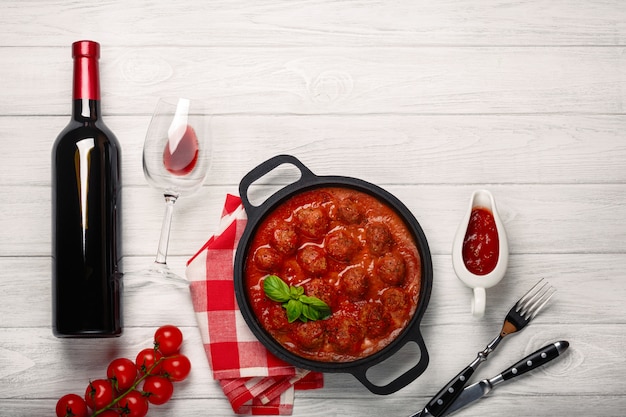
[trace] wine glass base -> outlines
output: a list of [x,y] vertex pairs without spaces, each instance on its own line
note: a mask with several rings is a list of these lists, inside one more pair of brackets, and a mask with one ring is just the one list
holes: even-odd
[[182,277],[171,271],[167,265],[156,262],[154,262],[151,266],[145,269],[126,272],[124,276],[130,276],[136,285],[145,285],[149,283],[170,284],[179,287],[189,287],[189,281],[183,277]]

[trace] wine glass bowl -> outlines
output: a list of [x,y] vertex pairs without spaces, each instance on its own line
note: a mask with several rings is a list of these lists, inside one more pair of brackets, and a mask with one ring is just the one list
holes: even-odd
[[147,131],[143,152],[143,168],[145,176],[149,184],[167,194],[175,196],[192,194],[200,188],[206,178],[211,160],[210,132],[209,119],[204,104],[198,101],[181,98],[163,98],[158,101]]

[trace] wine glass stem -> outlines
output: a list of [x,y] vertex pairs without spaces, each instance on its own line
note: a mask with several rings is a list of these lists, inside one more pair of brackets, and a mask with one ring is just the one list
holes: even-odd
[[165,265],[167,256],[172,217],[174,209],[174,205],[177,200],[178,196],[169,194],[165,194],[165,198],[166,208],[162,226],[158,249],[156,258],[155,263]]

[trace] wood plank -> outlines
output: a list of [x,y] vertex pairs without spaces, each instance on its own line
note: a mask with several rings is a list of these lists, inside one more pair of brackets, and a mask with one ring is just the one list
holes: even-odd
[[[626,183],[626,171],[623,167],[626,156],[626,147],[622,139],[626,126],[626,116],[514,115],[461,116],[457,115],[422,116],[373,115],[363,116],[233,116],[215,116],[212,121],[213,161],[206,185],[234,185],[257,164],[278,154],[294,154],[318,175],[341,175],[359,177],[378,184],[434,184],[467,183],[476,184],[511,183],[579,184],[584,183]],[[3,172],[0,185],[50,186],[50,153],[55,138],[68,121],[69,116],[0,118],[0,135],[7,148],[0,156]],[[125,186],[146,186],[141,163],[141,152],[150,116],[110,115],[105,121],[121,141],[123,152],[123,181]],[[411,175],[401,174],[410,170]]]
[[[550,386],[551,397],[578,395],[614,396],[623,394],[624,383],[620,379],[621,372],[617,364],[623,364],[625,360],[622,347],[626,340],[624,325],[593,326],[582,333],[578,324],[562,324],[557,332],[553,326],[537,322],[503,343],[496,353],[476,372],[476,378],[492,377],[523,357],[546,344],[566,339],[572,345],[562,358],[513,383],[498,388],[499,395],[509,395],[520,398],[545,394],[545,387]],[[96,378],[104,372],[108,363],[116,357],[133,357],[142,349],[150,346],[154,331],[160,323],[148,328],[127,328],[123,337],[112,339],[55,339],[47,329],[4,329],[0,334],[0,375],[14,382],[0,386],[0,398],[57,398],[68,392],[83,392],[90,378]],[[467,346],[462,340],[484,340],[484,345],[494,337],[494,330],[478,326],[445,325],[435,327],[425,326],[424,337],[430,349],[430,366],[418,379],[393,395],[393,400],[402,403],[407,407],[415,407],[416,395],[424,402],[461,369],[470,362],[485,345]],[[186,340],[182,352],[190,358],[194,367],[189,379],[179,385],[175,393],[175,399],[190,399],[197,398],[220,399],[224,395],[212,377],[196,328],[182,328]],[[325,374],[325,385],[323,389],[300,393],[304,397],[309,397],[317,400],[334,399],[340,402],[371,398],[372,394],[348,373]],[[414,363],[415,358],[401,352],[383,363],[393,369],[401,364]],[[55,376],[54,380],[40,377],[42,370]],[[585,381],[584,384],[572,384],[567,381]]]
[[[502,282],[487,292],[487,307],[484,320],[493,332],[498,329],[507,311],[522,294],[541,278],[545,278],[557,288],[558,292],[546,315],[551,318],[558,317],[558,323],[586,325],[584,329],[613,324],[626,324],[622,306],[626,293],[626,287],[615,284],[614,270],[626,269],[626,260],[623,254],[522,254],[512,256],[507,274]],[[0,305],[0,329],[20,327],[27,328],[50,327],[51,295],[50,258],[21,257],[17,258],[1,257],[0,262],[1,277],[0,292],[3,296],[3,301]],[[197,324],[192,310],[188,290],[162,281],[151,281],[132,273],[149,264],[154,258],[140,257],[125,258],[126,270],[123,304],[127,306],[124,315],[125,326],[130,328],[154,326],[155,317],[164,317],[178,325],[191,327]],[[470,314],[471,291],[456,278],[449,255],[435,255],[433,259],[434,273],[432,294],[427,312],[423,319],[423,324],[431,327],[460,324],[473,327],[477,322]],[[170,263],[173,271],[184,277],[186,257],[171,257]],[[28,314],[24,314],[26,286],[28,295]],[[544,324],[550,322],[549,318],[543,319]]]
[[[204,99],[219,114],[400,114],[526,114],[533,113],[608,114],[623,113],[624,103],[623,83],[626,76],[626,60],[622,47],[426,47],[417,49],[393,47],[361,48],[233,48],[144,46],[135,48],[109,47],[103,49],[101,61],[103,112],[117,114],[150,114],[158,96],[180,94]],[[69,45],[63,48],[32,47],[26,55],[20,48],[0,47],[0,55],[12,65],[0,66],[0,115],[67,115],[71,93],[71,57]],[[14,97],[20,97],[21,104],[16,106]]]
[[[623,396],[618,395],[536,396],[522,396],[505,394],[498,392],[487,397],[457,415],[462,416],[479,415],[485,417],[500,417],[504,415],[526,415],[531,408],[534,417],[553,417],[572,407],[582,410],[593,410],[604,417],[622,417],[626,401]],[[310,417],[347,416],[380,417],[380,406],[384,406],[385,414],[396,416],[405,416],[415,412],[429,400],[420,394],[412,400],[399,401],[393,396],[384,398],[373,396],[356,399],[310,398],[303,392],[296,395],[293,417],[305,416]],[[212,416],[234,416],[231,408],[225,400],[212,399],[209,407],[206,400],[198,399],[186,399],[180,400],[175,398],[165,405],[150,407],[149,417],[170,417],[176,415],[186,415],[195,416],[206,415],[209,409]],[[3,399],[3,407],[14,417],[31,417],[35,415],[49,415],[54,408],[56,399]]]
[[[510,252],[514,254],[531,253],[626,253],[626,227],[622,226],[626,214],[626,184],[588,185],[562,185],[557,187],[539,184],[519,185],[381,185],[401,200],[412,211],[424,230],[432,253],[449,255],[453,238],[466,209],[472,192],[477,188],[489,188],[494,195],[510,241]],[[0,230],[11,238],[0,241],[0,252],[4,256],[50,256],[50,190],[46,187],[24,187],[1,186],[0,193],[13,197],[0,207]],[[187,199],[181,198],[176,207],[169,249],[169,254],[192,256],[217,229],[225,193],[238,193],[235,186],[205,187],[196,195]],[[153,256],[158,239],[164,208],[162,197],[150,188],[126,187],[124,191],[123,232],[123,253],[127,256]],[[273,191],[274,187],[259,186],[259,190]],[[589,236],[599,236],[590,241]]]
[[307,46],[343,45],[348,46],[380,45],[384,46],[463,45],[607,45],[624,44],[626,37],[626,9],[621,1],[555,0],[547,4],[541,1],[525,0],[511,2],[504,0],[491,1],[477,0],[460,2],[452,1],[396,1],[393,5],[365,1],[337,2],[333,1],[295,2],[239,0],[182,7],[170,2],[136,1],[130,3],[118,0],[99,3],[95,6],[77,1],[3,1],[4,23],[0,32],[0,46],[57,46],[70,43],[83,33],[111,45],[140,46],[157,44],[183,46],[216,46],[227,47],[280,45]]

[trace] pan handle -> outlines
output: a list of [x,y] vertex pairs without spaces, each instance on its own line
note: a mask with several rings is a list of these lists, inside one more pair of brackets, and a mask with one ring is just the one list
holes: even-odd
[[410,384],[420,376],[427,368],[429,361],[429,356],[421,333],[418,329],[413,335],[409,335],[403,346],[407,343],[411,341],[415,342],[418,346],[420,351],[420,358],[417,364],[395,379],[384,386],[380,386],[373,383],[367,378],[367,370],[381,363],[377,363],[366,366],[362,366],[351,372],[362,384],[374,394],[383,395],[388,395],[396,392]]
[[243,177],[239,185],[239,194],[249,218],[258,207],[252,204],[249,199],[248,194],[249,187],[255,182],[278,167],[284,164],[290,164],[295,166],[301,173],[301,177],[295,182],[293,184],[309,182],[312,178],[317,178],[313,172],[306,167],[300,160],[293,156],[289,155],[278,155],[260,164]]

